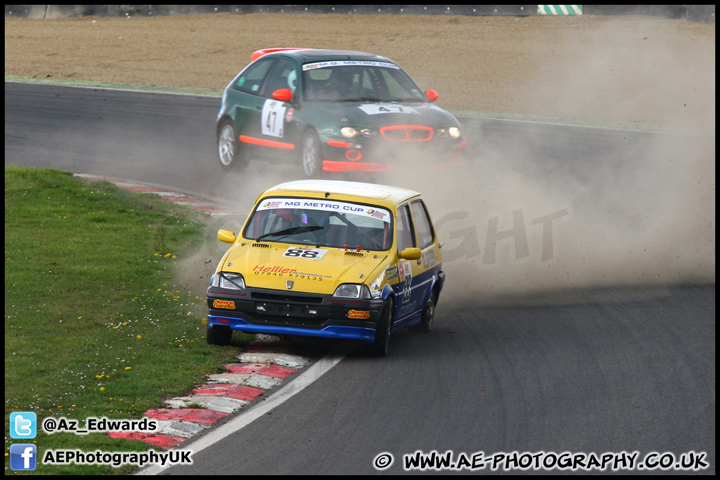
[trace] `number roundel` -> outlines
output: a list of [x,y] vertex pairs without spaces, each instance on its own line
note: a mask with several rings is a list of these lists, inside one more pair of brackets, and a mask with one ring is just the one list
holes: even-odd
[[284,256],[291,257],[313,258],[317,258],[318,252],[316,251],[310,250],[292,249],[288,249]]
[[321,249],[301,248],[293,247],[289,247],[282,256],[289,257],[311,259],[320,259],[323,257],[327,250]]

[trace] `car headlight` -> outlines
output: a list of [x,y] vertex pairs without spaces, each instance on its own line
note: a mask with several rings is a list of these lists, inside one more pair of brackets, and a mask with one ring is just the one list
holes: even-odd
[[448,130],[448,132],[453,139],[458,139],[461,135],[461,133],[460,128],[456,127],[450,127]]
[[342,127],[340,131],[344,138],[354,138],[358,136],[361,136],[366,138],[371,137],[374,133],[372,129],[367,128],[357,129],[353,127]]
[[344,138],[353,138],[357,136],[358,132],[355,128],[351,127],[342,127],[340,131]]
[[243,276],[239,273],[223,272],[214,274],[211,278],[210,286],[215,287],[238,290],[246,288]]
[[343,284],[338,286],[333,296],[336,297],[352,298],[363,299],[371,299],[370,292],[367,286],[363,284]]

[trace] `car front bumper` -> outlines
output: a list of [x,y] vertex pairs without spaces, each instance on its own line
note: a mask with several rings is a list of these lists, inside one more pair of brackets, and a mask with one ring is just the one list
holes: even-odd
[[396,170],[405,165],[411,165],[414,169],[419,163],[430,168],[444,168],[461,167],[465,165],[465,153],[466,141],[454,142],[444,141],[440,143],[436,142],[414,142],[402,143],[398,142],[370,143],[364,144],[329,140],[322,146],[323,170],[327,172],[380,172]]
[[231,292],[212,287],[207,292],[207,303],[209,308],[208,323],[209,328],[220,325],[236,330],[251,333],[282,334],[358,340],[370,343],[374,342],[376,329],[385,303],[382,299],[365,300],[355,299],[339,299],[330,295],[311,294],[300,292],[290,292],[253,288],[246,289],[243,293]]

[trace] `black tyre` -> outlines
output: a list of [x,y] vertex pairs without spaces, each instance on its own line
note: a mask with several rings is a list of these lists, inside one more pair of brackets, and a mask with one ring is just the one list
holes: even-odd
[[208,324],[206,335],[207,343],[211,345],[227,345],[231,342],[233,330],[228,326],[216,325],[211,328]]
[[433,325],[435,313],[435,308],[437,301],[437,295],[436,291],[433,291],[422,313],[421,317],[422,319],[420,323],[417,327],[417,331],[424,333],[429,333],[431,330]]
[[310,130],[304,134],[302,145],[301,160],[305,176],[309,178],[316,178],[322,175],[321,143],[315,132]]
[[392,298],[390,298],[382,313],[381,318],[377,326],[374,343],[368,347],[368,354],[375,356],[386,356],[388,351],[392,324],[392,315],[394,308],[394,302]]
[[225,120],[218,129],[217,144],[218,158],[222,168],[226,170],[234,168],[242,167],[245,163],[240,152],[240,147],[235,129],[231,121]]

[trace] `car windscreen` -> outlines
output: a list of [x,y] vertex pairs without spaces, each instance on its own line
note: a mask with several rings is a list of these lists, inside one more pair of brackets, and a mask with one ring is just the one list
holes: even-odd
[[347,61],[311,62],[302,66],[303,99],[307,102],[427,102],[425,96],[419,87],[398,65],[386,62],[368,61]]
[[384,251],[391,248],[393,239],[392,214],[388,209],[374,205],[310,198],[288,198],[273,197],[263,199],[257,206],[250,218],[243,233],[244,238],[265,242],[277,242],[330,247]]

